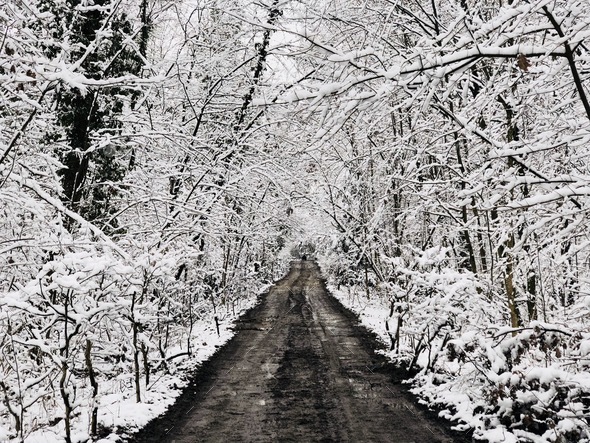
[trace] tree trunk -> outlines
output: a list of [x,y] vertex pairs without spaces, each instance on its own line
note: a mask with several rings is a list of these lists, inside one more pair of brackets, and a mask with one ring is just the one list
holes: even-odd
[[[506,257],[507,261],[506,264],[505,287],[512,329],[521,327],[520,317],[516,305],[516,292],[514,286],[514,267],[513,258],[511,252],[507,252]],[[510,248],[514,247],[514,236],[512,233],[507,243],[507,247]]]
[[96,436],[97,432],[97,419],[98,409],[96,401],[96,398],[98,394],[98,384],[95,377],[95,374],[92,362],[91,355],[92,342],[88,338],[86,341],[85,356],[86,364],[88,371],[89,380],[92,388],[92,402],[93,402],[91,415],[90,432],[90,436]]

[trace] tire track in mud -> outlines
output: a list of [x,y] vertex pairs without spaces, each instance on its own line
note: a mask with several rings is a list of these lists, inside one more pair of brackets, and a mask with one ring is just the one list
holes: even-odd
[[317,265],[308,261],[294,262],[290,272],[263,297],[259,305],[247,313],[237,324],[239,332],[198,371],[193,382],[166,414],[150,423],[130,441],[137,442],[351,442],[442,443],[471,441],[470,437],[449,431],[446,425],[417,405],[399,381],[408,375],[386,363],[385,358],[373,352],[378,348],[373,336],[357,323],[353,315],[327,293]]

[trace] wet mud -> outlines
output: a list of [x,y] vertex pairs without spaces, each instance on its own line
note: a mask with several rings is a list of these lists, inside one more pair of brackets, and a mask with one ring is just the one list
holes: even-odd
[[327,292],[316,263],[308,261],[294,262],[289,274],[275,285],[236,325],[238,332],[233,339],[200,368],[193,381],[166,414],[150,423],[129,441],[136,442],[382,442],[406,443],[471,442],[470,436],[450,431],[449,425],[419,405],[401,382],[408,374],[390,365],[375,350],[379,348],[374,336],[358,324],[357,318]]

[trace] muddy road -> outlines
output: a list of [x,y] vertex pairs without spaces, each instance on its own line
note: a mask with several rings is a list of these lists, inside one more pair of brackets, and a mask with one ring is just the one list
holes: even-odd
[[132,440],[138,442],[367,442],[423,443],[469,441],[467,437],[452,433],[440,422],[417,406],[400,381],[405,374],[399,373],[374,352],[377,346],[373,336],[357,324],[355,317],[327,293],[315,262],[294,262],[291,272],[273,287],[257,307],[247,313],[237,325],[239,331],[233,339],[199,370],[194,382],[163,417],[153,421]]

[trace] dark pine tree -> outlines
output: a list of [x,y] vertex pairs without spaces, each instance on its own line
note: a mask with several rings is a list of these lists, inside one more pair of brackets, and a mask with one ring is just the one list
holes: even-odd
[[[60,172],[63,190],[63,199],[70,209],[75,210],[87,219],[96,223],[107,233],[117,232],[117,220],[106,223],[117,209],[113,202],[118,192],[117,184],[125,175],[129,162],[124,160],[130,153],[124,143],[114,142],[97,147],[96,140],[120,135],[122,126],[120,119],[125,101],[134,102],[137,97],[136,90],[120,86],[92,87],[84,91],[62,84],[57,93],[56,117],[58,125],[56,133],[50,135],[50,140],[66,140],[58,145],[57,153],[64,167]],[[94,0],[92,7],[79,8],[90,4],[81,0],[67,0],[63,3],[57,3],[50,0],[41,0],[40,9],[52,12],[56,17],[53,34],[56,41],[68,40],[70,50],[68,57],[71,62],[78,61],[98,38],[100,43],[84,60],[80,67],[80,72],[94,80],[131,75],[139,76],[142,68],[142,59],[135,49],[124,42],[133,34],[133,27],[125,13],[111,10],[116,3],[111,0]],[[145,48],[149,26],[149,19],[143,7],[139,13],[145,29],[139,32],[139,49]],[[58,48],[49,46],[45,50],[57,55]]]

